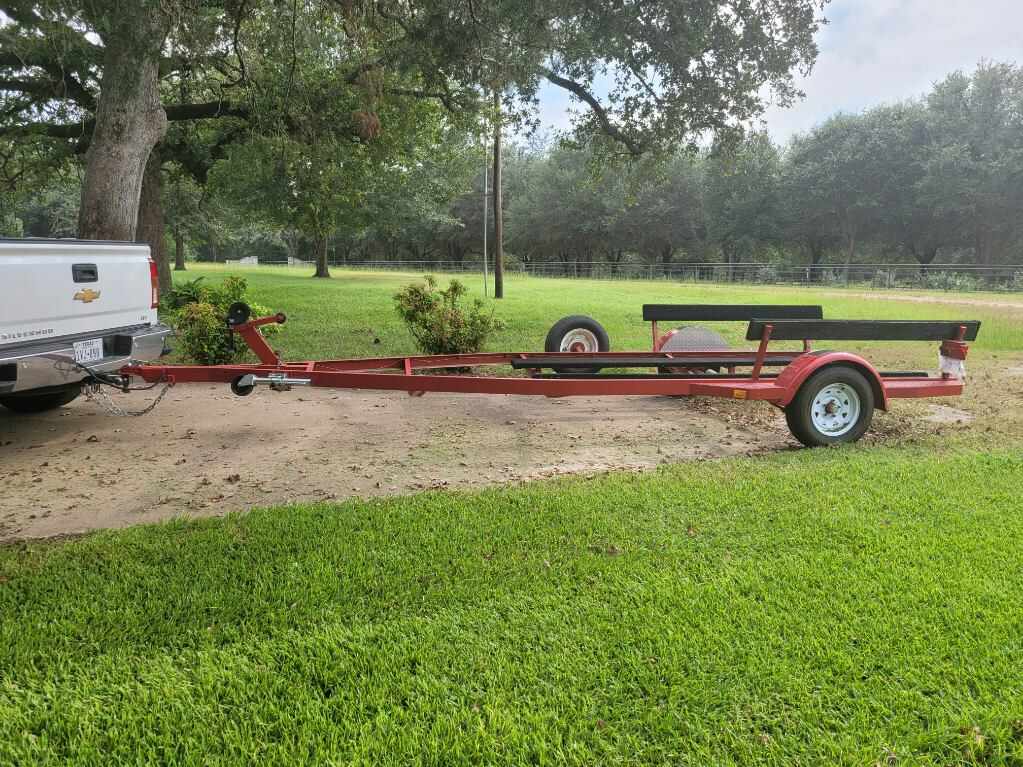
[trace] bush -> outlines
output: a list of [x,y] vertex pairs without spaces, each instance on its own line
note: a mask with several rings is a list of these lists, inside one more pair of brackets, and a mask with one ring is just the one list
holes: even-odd
[[191,280],[187,280],[175,285],[161,296],[161,310],[175,312],[183,308],[188,304],[205,302],[210,289],[202,284],[205,277],[198,277]]
[[485,311],[484,302],[477,297],[468,308],[463,306],[461,300],[468,290],[459,280],[452,280],[446,290],[439,289],[435,277],[427,275],[424,282],[410,285],[395,295],[396,310],[405,322],[419,349],[426,354],[448,354],[473,353],[481,351],[491,333],[502,328],[504,324]]
[[204,365],[222,364],[234,360],[237,351],[223,317],[212,304],[204,302],[186,304],[176,316],[175,328],[180,350],[189,361]]
[[975,291],[981,289],[982,283],[978,278],[970,274],[964,273],[936,272],[926,271],[920,276],[923,288],[948,291]]
[[[232,303],[243,301],[249,304],[255,317],[271,314],[272,310],[246,300],[247,284],[243,277],[229,276],[218,286],[205,285],[202,277],[180,283],[165,294],[162,300],[164,318],[175,330],[179,349],[187,360],[204,365],[223,364],[238,360],[244,353],[247,347],[242,343],[236,343],[234,335],[226,325],[227,312]],[[271,335],[279,330],[276,325],[262,327],[264,335]]]

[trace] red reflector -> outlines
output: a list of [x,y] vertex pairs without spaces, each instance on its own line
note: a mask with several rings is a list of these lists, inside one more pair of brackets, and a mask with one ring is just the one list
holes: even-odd
[[159,305],[159,283],[158,268],[156,262],[150,258],[149,264],[150,268],[151,286],[151,309],[157,309]]

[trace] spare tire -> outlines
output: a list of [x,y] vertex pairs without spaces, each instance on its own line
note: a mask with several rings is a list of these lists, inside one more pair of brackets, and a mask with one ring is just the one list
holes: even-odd
[[[571,352],[583,354],[610,351],[609,336],[601,324],[591,317],[583,315],[573,315],[561,319],[552,326],[545,340],[545,351],[549,353]],[[587,367],[560,368],[557,372],[573,375],[598,373],[601,368]]]

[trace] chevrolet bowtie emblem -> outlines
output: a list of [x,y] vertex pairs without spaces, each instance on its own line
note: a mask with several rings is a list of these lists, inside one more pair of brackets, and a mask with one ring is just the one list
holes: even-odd
[[73,299],[74,300],[82,301],[84,303],[89,303],[99,298],[102,292],[89,289],[84,289],[74,294]]

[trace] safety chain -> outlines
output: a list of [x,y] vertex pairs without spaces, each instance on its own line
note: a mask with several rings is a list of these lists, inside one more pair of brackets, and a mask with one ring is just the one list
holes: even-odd
[[136,417],[146,415],[155,408],[174,385],[173,381],[168,381],[154,400],[143,409],[136,411],[129,411],[122,408],[111,399],[100,383],[88,383],[83,386],[83,392],[86,398],[95,403],[112,415],[124,417]]

